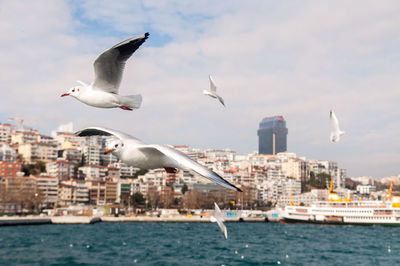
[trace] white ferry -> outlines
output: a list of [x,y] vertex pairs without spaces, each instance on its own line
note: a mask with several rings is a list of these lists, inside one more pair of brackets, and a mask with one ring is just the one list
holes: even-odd
[[310,206],[296,206],[290,205],[285,207],[281,214],[281,223],[309,223],[332,224],[374,225],[378,224],[381,225],[400,226],[400,196],[391,196],[392,185],[390,186],[388,199],[383,201],[354,201],[347,199],[341,200],[336,193],[330,193],[327,201],[316,202]]

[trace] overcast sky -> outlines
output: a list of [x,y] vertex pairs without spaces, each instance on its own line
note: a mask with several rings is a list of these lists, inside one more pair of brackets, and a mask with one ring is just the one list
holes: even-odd
[[[400,174],[400,1],[158,1],[0,1],[0,89],[0,122],[7,122],[8,117],[26,117],[26,124],[48,134],[59,125],[73,121],[75,129],[91,125],[99,125],[122,130],[148,143],[171,144],[186,144],[196,148],[230,148],[241,153],[248,153],[258,150],[257,127],[264,116],[283,115],[288,126],[288,150],[306,158],[337,161],[340,167],[347,169],[348,176],[370,175],[380,177]],[[143,108],[132,112],[114,109],[99,109],[85,105],[70,97],[59,97],[79,80],[89,83],[93,78],[93,62],[97,55],[120,41],[150,31],[150,37],[128,61],[120,89],[122,95],[143,94]],[[347,133],[339,143],[329,143],[330,126],[329,111],[332,107],[335,111],[341,126]],[[202,90],[209,87],[208,74],[213,76],[226,103],[226,109],[212,98],[202,95]]]

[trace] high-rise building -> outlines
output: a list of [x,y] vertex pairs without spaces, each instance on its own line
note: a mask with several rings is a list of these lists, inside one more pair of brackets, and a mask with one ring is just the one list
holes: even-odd
[[285,152],[287,149],[287,138],[288,130],[286,127],[286,122],[282,116],[274,116],[272,117],[268,117],[264,118],[261,122],[258,130],[259,142],[259,154],[271,154],[275,155],[279,152]]

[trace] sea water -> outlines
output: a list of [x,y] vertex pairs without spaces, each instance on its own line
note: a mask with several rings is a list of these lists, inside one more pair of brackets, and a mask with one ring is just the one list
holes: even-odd
[[270,223],[227,223],[229,239],[225,240],[216,223],[98,223],[89,225],[45,225],[0,227],[0,265],[171,265],[393,265],[400,264],[400,227],[362,226],[338,226]]

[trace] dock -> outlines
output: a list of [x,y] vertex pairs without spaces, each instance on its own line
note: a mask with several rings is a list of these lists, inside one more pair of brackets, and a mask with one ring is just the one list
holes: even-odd
[[[181,215],[177,216],[121,216],[117,217],[111,216],[63,216],[41,217],[0,217],[0,226],[25,225],[54,224],[92,224],[100,222],[146,222],[177,223],[188,223],[192,222],[199,223],[207,223],[211,222],[209,217],[193,216],[188,216]],[[250,217],[246,218],[234,218],[226,219],[225,222],[260,222],[262,223],[268,221],[263,217]]]
[[36,217],[32,216],[34,217],[0,217],[0,226],[4,226],[23,225],[34,225],[47,224],[51,224],[52,222],[51,218]]

